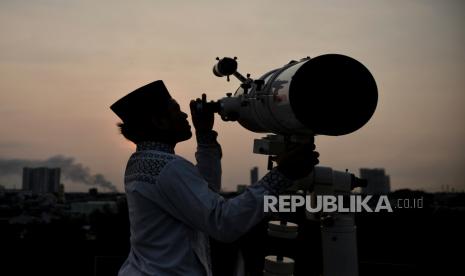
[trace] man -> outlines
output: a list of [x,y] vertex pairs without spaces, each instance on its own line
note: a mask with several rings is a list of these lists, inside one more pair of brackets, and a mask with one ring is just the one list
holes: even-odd
[[221,186],[221,146],[216,142],[217,133],[213,130],[214,114],[210,112],[198,112],[195,107],[196,102],[192,101],[190,106],[197,139],[196,166],[173,152],[176,143],[190,139],[192,135],[187,114],[181,111],[179,106],[169,93],[162,81],[155,81],[132,92],[113,104],[111,108],[123,122],[119,124],[122,135],[137,145],[136,151],[129,159],[125,174],[125,184],[130,218],[131,248],[127,259],[119,271],[119,275],[168,275],[211,276],[208,235],[220,241],[234,241],[265,217],[263,210],[263,196],[267,194],[276,194],[292,184],[292,180],[306,176],[318,161],[313,145],[306,145],[280,158],[277,167],[273,169],[256,184],[250,187],[237,197],[227,200],[218,194]]

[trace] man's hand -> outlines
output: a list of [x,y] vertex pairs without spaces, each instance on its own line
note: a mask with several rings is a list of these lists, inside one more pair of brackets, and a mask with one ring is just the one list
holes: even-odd
[[313,171],[314,166],[319,163],[318,156],[319,158],[319,153],[315,151],[315,145],[312,143],[305,144],[299,145],[297,147],[279,156],[278,155],[276,160],[278,164],[277,169],[283,174],[291,180],[295,180],[306,177],[308,175]]
[[[207,132],[213,129],[214,121],[214,112],[206,108],[206,95],[202,93],[202,99],[198,98],[190,102],[190,107],[192,119],[193,124],[197,132]],[[198,110],[197,106],[201,106],[205,107],[201,110]]]

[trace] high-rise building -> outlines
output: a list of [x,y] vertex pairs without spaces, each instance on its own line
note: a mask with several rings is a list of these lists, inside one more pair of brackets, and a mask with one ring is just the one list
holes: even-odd
[[258,166],[257,168],[256,166],[252,168],[250,172],[250,177],[251,183],[250,183],[251,185],[255,184],[258,180]]
[[23,190],[27,190],[31,191],[35,193],[59,193],[60,177],[60,168],[48,168],[46,167],[32,168],[25,167],[23,170]]
[[384,169],[380,168],[371,169],[367,168],[360,168],[360,178],[367,179],[367,186],[362,188],[362,193],[366,194],[377,195],[387,194],[390,193],[390,179],[389,175],[386,175]]

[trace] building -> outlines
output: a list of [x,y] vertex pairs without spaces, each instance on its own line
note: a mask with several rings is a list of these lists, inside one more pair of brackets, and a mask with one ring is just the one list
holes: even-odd
[[378,195],[386,194],[390,193],[390,179],[389,175],[386,175],[384,169],[380,168],[371,169],[367,168],[360,168],[360,178],[367,180],[367,186],[362,188],[361,192],[365,194]]
[[31,191],[34,193],[58,193],[60,189],[60,168],[48,168],[46,167],[32,168],[25,167],[23,170],[23,190]]
[[255,184],[258,180],[258,166],[257,168],[256,166],[252,168],[250,172],[250,178],[251,182],[250,183],[251,185]]

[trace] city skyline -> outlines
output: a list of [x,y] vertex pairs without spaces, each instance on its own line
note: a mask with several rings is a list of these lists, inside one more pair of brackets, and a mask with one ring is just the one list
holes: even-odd
[[[464,105],[465,34],[462,27],[465,22],[465,5],[459,1],[400,1],[297,1],[286,3],[276,1],[236,2],[208,1],[173,1],[160,3],[151,1],[66,1],[46,0],[34,2],[8,1],[0,2],[0,118],[0,159],[44,160],[57,155],[66,156],[89,168],[92,174],[102,174],[123,192],[123,175],[127,160],[136,147],[119,135],[115,124],[119,121],[109,108],[112,103],[136,88],[157,79],[163,80],[184,111],[188,111],[188,102],[204,93],[211,99],[218,99],[226,93],[235,91],[239,84],[235,79],[230,82],[213,76],[211,69],[217,56],[238,56],[240,71],[257,77],[294,59],[328,53],[341,53],[359,60],[371,71],[377,82],[379,93],[378,107],[371,121],[357,132],[341,137],[315,137],[321,165],[358,173],[358,168],[385,168],[390,177],[393,190],[404,188],[438,191],[446,185],[457,190],[465,190],[465,150]],[[249,169],[258,165],[262,177],[266,167],[266,157],[252,153],[253,139],[266,135],[248,132],[236,123],[222,122],[217,116],[215,124],[223,150],[223,188],[235,191],[235,185],[249,182]],[[195,138],[176,146],[177,153],[194,162]],[[69,182],[66,190],[88,190],[88,186]]]

